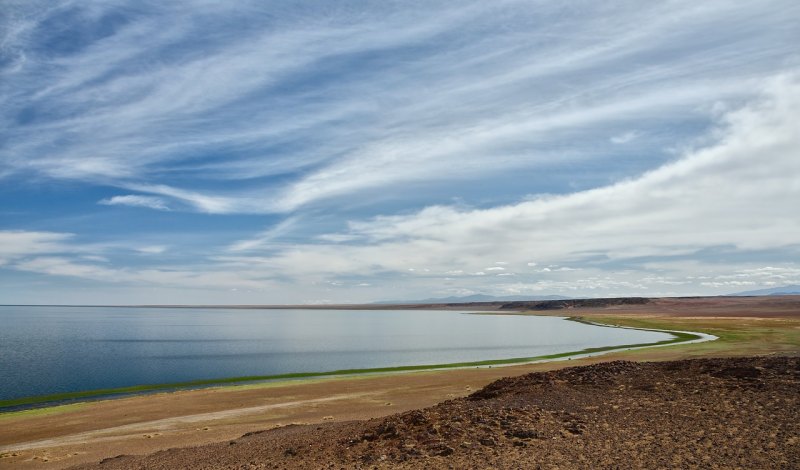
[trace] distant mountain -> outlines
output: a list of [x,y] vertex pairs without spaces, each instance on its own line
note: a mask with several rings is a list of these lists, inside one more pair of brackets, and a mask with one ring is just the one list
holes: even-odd
[[549,300],[565,300],[570,298],[556,295],[538,296],[495,296],[479,294],[465,296],[455,296],[440,298],[430,298],[418,300],[402,300],[380,301],[373,303],[380,304],[391,304],[395,305],[412,304],[436,304],[459,303],[486,302],[530,301]]
[[767,296],[790,295],[800,295],[800,285],[788,285],[779,287],[756,290],[734,293],[728,295],[735,296]]

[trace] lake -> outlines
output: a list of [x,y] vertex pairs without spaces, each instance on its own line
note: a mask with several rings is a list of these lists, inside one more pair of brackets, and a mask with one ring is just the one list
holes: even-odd
[[581,350],[585,348],[654,342],[672,339],[671,334],[594,326],[554,317],[467,314],[453,311],[329,310],[267,310],[245,309],[70,307],[26,307],[0,306],[0,400],[30,396],[147,384],[172,383],[192,380],[289,373],[426,364],[435,364],[526,357]]

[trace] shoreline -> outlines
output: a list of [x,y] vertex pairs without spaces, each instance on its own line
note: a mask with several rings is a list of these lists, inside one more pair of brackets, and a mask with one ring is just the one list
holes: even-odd
[[[420,409],[469,395],[498,379],[615,361],[658,362],[698,358],[800,356],[800,297],[765,299],[661,299],[648,304],[529,312],[525,315],[572,316],[617,326],[678,331],[699,331],[718,336],[718,340],[691,344],[685,343],[640,349],[611,351],[598,356],[530,364],[513,364],[503,367],[450,369],[292,380],[170,391],[40,408],[0,415],[0,466],[28,470],[58,470],[82,464],[96,465],[100,461],[122,455],[147,455],[170,449],[187,448],[235,441],[239,446],[243,435],[274,436],[285,446],[284,433],[373,419]],[[502,312],[517,316],[521,312]]]
[[[342,369],[330,371],[295,372],[279,374],[205,379],[171,383],[138,385],[52,394],[0,400],[0,419],[8,414],[40,409],[45,409],[70,404],[78,404],[87,401],[105,400],[163,392],[212,388],[222,386],[235,386],[306,379],[346,377],[353,377],[363,375],[387,374],[469,368],[504,367],[597,356],[621,350],[630,350],[718,340],[716,336],[700,332],[629,327],[585,320],[583,317],[565,317],[554,315],[547,315],[570,321],[601,327],[657,332],[671,334],[673,338],[650,343],[642,343],[595,347],[537,356],[435,364],[418,364],[384,367],[353,369]],[[526,315],[526,312],[464,312],[465,314],[482,315]]]

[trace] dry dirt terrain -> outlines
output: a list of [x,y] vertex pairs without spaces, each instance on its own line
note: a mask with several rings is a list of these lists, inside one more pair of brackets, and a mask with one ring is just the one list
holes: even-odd
[[[581,317],[609,324],[706,332],[721,338],[714,342],[646,349],[616,351],[602,356],[565,361],[479,369],[462,369],[233,386],[103,400],[18,413],[0,413],[0,468],[27,469],[61,469],[80,464],[93,464],[118,455],[146,455],[163,450],[237,441],[232,448],[258,436],[276,442],[286,436],[325,432],[341,433],[345,428],[362,429],[355,422],[338,429],[339,423],[377,418],[427,407],[469,395],[500,378],[612,361],[672,361],[692,358],[800,356],[800,296],[784,297],[653,299],[642,302],[614,302],[604,305],[566,304],[558,310],[536,310],[526,313]],[[526,445],[483,446],[493,454],[520,451],[534,445],[533,440],[518,439]],[[670,441],[646,438],[625,441],[645,450],[667,445]],[[633,409],[637,399],[649,404],[645,390],[620,389],[620,401],[633,392],[629,409]],[[702,388],[696,400],[722,400],[726,387],[721,390]],[[713,431],[713,424],[705,425],[702,415],[693,418],[692,432]],[[583,413],[583,420],[589,424],[611,412],[597,404],[600,415]],[[306,460],[277,460],[269,464],[287,467]],[[347,447],[358,459],[367,454],[358,445]],[[734,430],[730,441],[720,447],[736,450],[738,445]],[[471,308],[489,311],[508,308],[504,304]],[[755,429],[748,439],[768,438],[762,429]],[[278,430],[239,440],[243,434],[272,429]],[[659,384],[651,400],[667,397]],[[712,377],[710,384],[740,384]],[[588,445],[582,440],[563,440],[563,444]],[[547,413],[542,412],[542,432],[546,431]],[[781,441],[773,439],[764,445],[783,445]],[[458,451],[464,441],[448,446]],[[758,387],[747,392],[759,398]],[[727,415],[712,415],[722,423]],[[789,456],[795,448],[781,447]],[[375,454],[375,466],[384,454]],[[793,391],[795,400],[798,390],[796,382]],[[752,408],[751,415],[763,412]],[[244,469],[250,461],[240,461]],[[706,410],[720,410],[703,405]],[[409,460],[409,465],[423,460]]]
[[119,457],[81,468],[123,469],[228,468],[573,468],[800,468],[800,358],[766,358],[702,359],[656,363],[617,361],[498,380],[468,397],[447,401],[436,406],[369,421],[322,426],[293,426],[247,435],[231,441],[187,449],[166,450],[146,457]]

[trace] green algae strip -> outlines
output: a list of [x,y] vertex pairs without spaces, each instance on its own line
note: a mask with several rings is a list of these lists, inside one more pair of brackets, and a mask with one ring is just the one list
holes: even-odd
[[[416,365],[355,369],[345,369],[323,372],[304,372],[198,380],[163,384],[151,384],[63,393],[12,399],[0,400],[0,409],[5,408],[71,401],[87,398],[110,398],[115,396],[151,392],[198,388],[210,386],[237,384],[249,382],[283,380],[365,374],[405,372],[461,368],[498,366],[528,363],[601,353],[616,350],[670,345],[702,339],[700,335],[677,331],[634,328],[643,331],[649,331],[672,334],[674,338],[652,343],[643,343],[587,348],[581,350],[530,357],[439,364]],[[601,324],[584,320],[578,317],[571,317],[567,320],[599,326],[617,328],[629,328]],[[8,410],[8,412],[17,412],[20,410]]]
[[85,407],[87,403],[82,403],[73,403],[60,405],[56,405],[45,407],[20,410],[10,412],[0,413],[0,423],[8,422],[12,420],[26,418],[34,416],[48,416],[71,412]]

